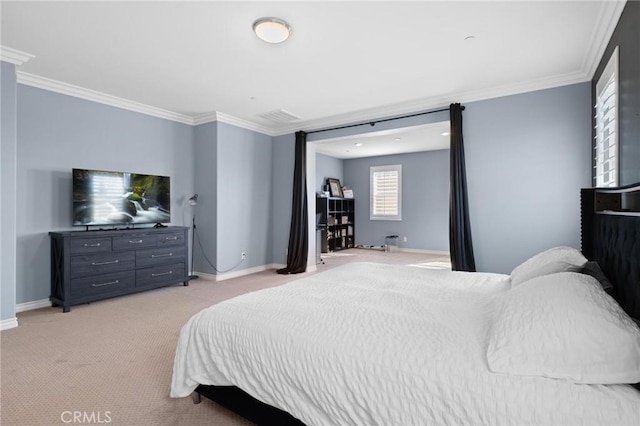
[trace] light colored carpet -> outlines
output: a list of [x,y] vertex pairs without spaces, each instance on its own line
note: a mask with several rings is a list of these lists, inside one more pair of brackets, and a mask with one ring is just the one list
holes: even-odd
[[[45,308],[18,314],[19,327],[0,332],[0,422],[3,426],[72,424],[74,412],[80,412],[84,423],[122,425],[246,425],[250,423],[207,399],[195,406],[190,398],[170,399],[169,393],[174,353],[178,334],[183,324],[194,314],[206,307],[237,295],[290,282],[308,275],[278,275],[273,270],[219,282],[203,279],[192,281],[189,287],[174,286],[143,293],[72,307],[71,312],[63,315],[60,308]],[[344,252],[353,256],[328,257],[323,265],[317,265],[320,272],[348,262],[363,261],[402,264],[416,264],[447,261],[446,257],[409,253],[390,253],[353,249]]]

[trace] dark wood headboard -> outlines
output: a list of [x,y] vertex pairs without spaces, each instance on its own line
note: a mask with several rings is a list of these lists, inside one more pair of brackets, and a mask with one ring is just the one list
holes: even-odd
[[623,309],[633,318],[640,319],[640,210],[638,200],[640,200],[640,183],[623,187],[613,188],[587,188],[581,190],[581,232],[582,252],[588,259],[597,261],[603,271],[614,285],[614,296]]

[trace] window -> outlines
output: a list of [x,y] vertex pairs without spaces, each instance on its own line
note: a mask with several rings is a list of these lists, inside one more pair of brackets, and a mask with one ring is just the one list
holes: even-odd
[[122,176],[111,174],[96,174],[91,177],[91,188],[90,192],[92,203],[93,213],[90,215],[95,218],[106,218],[115,212],[111,203],[115,200],[121,200],[124,192],[124,185]]
[[370,168],[370,220],[401,220],[401,183],[402,165],[390,165],[388,166],[375,166]]
[[596,85],[595,118],[595,139],[594,182],[596,187],[613,187],[618,185],[618,145],[617,141],[618,115],[618,49],[617,46]]

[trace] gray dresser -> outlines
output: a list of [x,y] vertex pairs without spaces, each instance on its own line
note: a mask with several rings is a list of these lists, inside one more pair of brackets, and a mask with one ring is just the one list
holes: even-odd
[[188,260],[187,227],[173,227],[117,230],[50,232],[51,242],[51,294],[50,299],[54,305],[62,306],[64,312],[69,312],[71,306],[128,294],[135,293],[182,282],[187,287],[189,279]]

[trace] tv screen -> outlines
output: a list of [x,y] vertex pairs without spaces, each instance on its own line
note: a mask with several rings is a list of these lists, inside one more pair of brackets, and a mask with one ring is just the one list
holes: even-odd
[[170,222],[170,178],[165,176],[146,175],[134,173],[78,169],[73,169],[73,225],[89,226],[94,225],[120,225],[158,223]]

